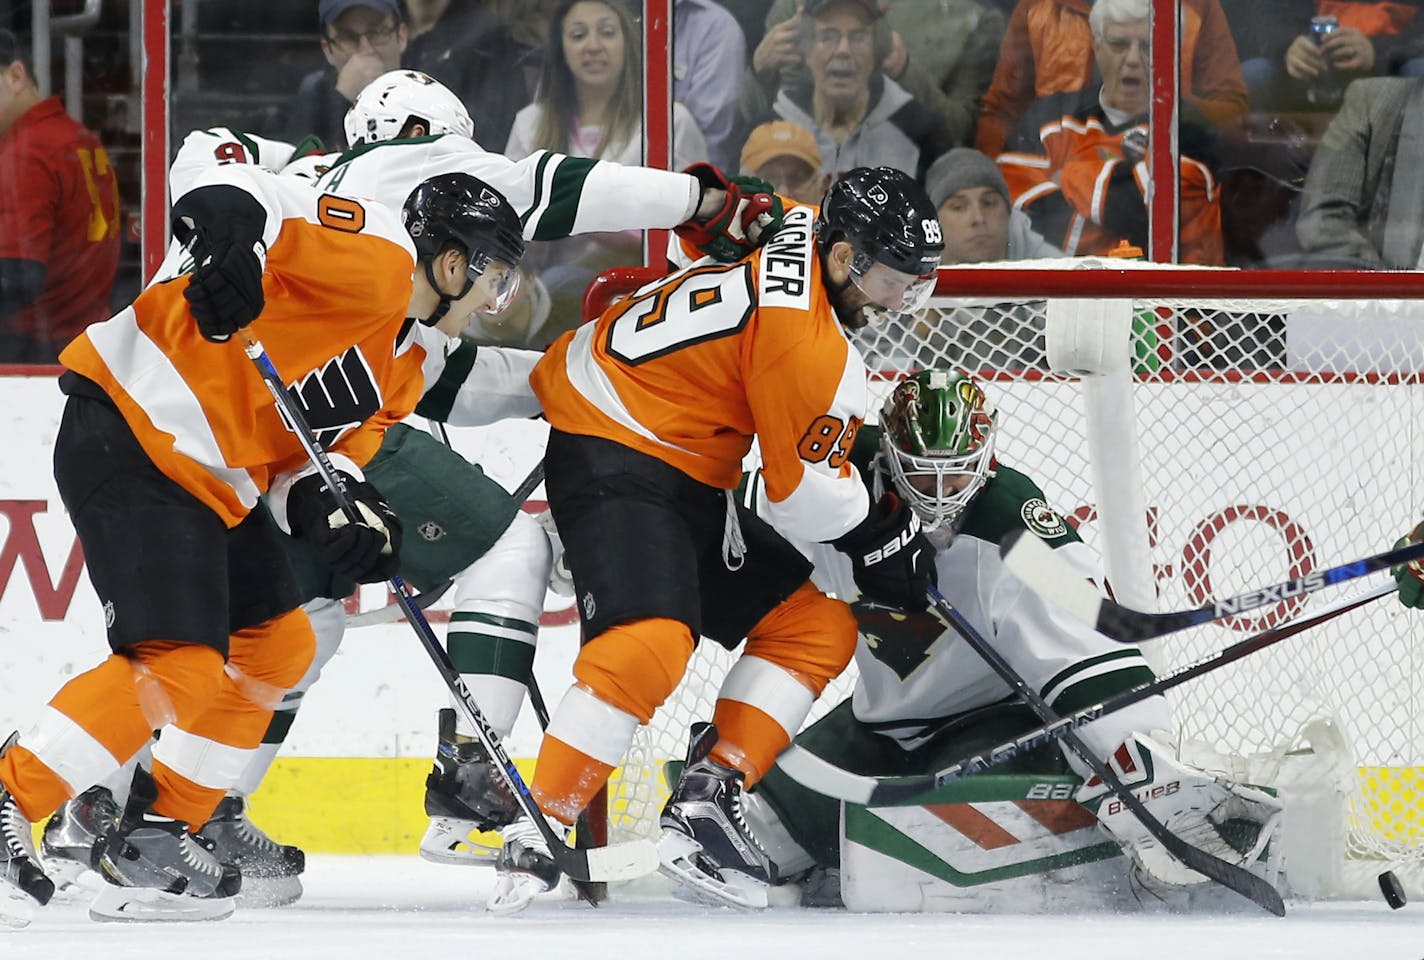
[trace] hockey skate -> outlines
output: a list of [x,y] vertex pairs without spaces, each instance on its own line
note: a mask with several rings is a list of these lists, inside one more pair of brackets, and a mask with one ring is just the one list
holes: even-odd
[[778,880],[776,867],[748,828],[741,806],[743,773],[712,761],[708,756],[717,739],[717,729],[710,724],[694,724],[684,772],[659,818],[663,833],[659,844],[660,872],[690,887],[701,899],[747,909],[764,909],[768,902],[767,888]]
[[433,768],[426,781],[425,811],[432,818],[420,845],[420,857],[433,862],[463,865],[496,863],[501,854],[501,847],[479,842],[471,833],[498,830],[512,823],[521,813],[520,808],[480,742],[457,739],[454,709],[445,708],[438,712],[438,746]]
[[242,878],[237,868],[222,864],[212,855],[211,844],[191,833],[183,823],[151,812],[158,793],[152,777],[140,767],[136,772],[131,795],[118,824],[110,828],[100,840],[96,860],[98,870],[108,883],[90,906],[90,917],[100,921],[182,921],[223,919],[232,914]]
[[108,829],[119,822],[121,811],[110,789],[96,784],[65,803],[47,821],[42,835],[41,850],[48,873],[62,891],[76,892],[80,877],[96,866],[95,860],[97,843]]
[[[491,912],[506,914],[522,911],[538,895],[555,889],[561,877],[561,870],[553,858],[544,836],[529,818],[521,817],[502,830],[503,844],[496,867],[498,875],[495,888],[486,905]],[[556,835],[566,839],[570,828],[552,818],[546,818]]]
[[[48,903],[55,891],[55,885],[41,868],[35,849],[31,824],[21,811],[15,799],[4,786],[0,783],[0,882],[0,926],[18,928],[26,926],[33,917],[36,905],[42,906]],[[17,734],[12,734],[0,747],[1,756],[17,741]]]
[[231,793],[220,802],[211,818],[197,833],[212,845],[212,853],[219,862],[236,867],[243,877],[239,900],[244,906],[276,907],[288,905],[299,899],[303,892],[300,878],[305,866],[304,852],[299,847],[275,843],[246,816],[244,797]]
[[[1109,758],[1109,765],[1133,794],[1167,828],[1189,844],[1236,865],[1246,867],[1274,884],[1278,871],[1278,857],[1270,843],[1280,827],[1282,806],[1277,798],[1261,790],[1228,781],[1179,762],[1171,750],[1143,734],[1134,734]],[[1206,882],[1207,878],[1182,864],[1161,847],[1131,811],[1095,776],[1078,789],[1076,800],[1096,815],[1103,830],[1122,846],[1140,871],[1160,883],[1182,886]]]

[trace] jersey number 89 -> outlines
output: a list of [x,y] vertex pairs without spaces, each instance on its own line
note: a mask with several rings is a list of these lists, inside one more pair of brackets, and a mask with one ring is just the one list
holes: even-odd
[[635,365],[650,361],[686,347],[736,334],[748,323],[755,310],[751,270],[747,264],[694,267],[674,281],[664,280],[635,294],[609,328],[606,347],[608,353],[623,363]]

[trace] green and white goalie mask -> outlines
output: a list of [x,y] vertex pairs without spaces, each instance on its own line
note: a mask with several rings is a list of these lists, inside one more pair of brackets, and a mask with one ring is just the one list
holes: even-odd
[[961,514],[991,476],[998,412],[975,381],[961,373],[931,369],[913,375],[900,382],[885,402],[880,417],[882,459],[897,490],[930,531],[952,522]]

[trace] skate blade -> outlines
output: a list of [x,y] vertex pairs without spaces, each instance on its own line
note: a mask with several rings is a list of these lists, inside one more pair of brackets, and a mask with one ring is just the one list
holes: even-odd
[[247,908],[277,908],[287,906],[299,900],[304,892],[300,878],[296,876],[267,878],[243,875],[241,889],[236,899],[237,905]]
[[89,871],[88,865],[67,857],[46,853],[44,861],[46,874],[54,881],[57,891],[62,892],[76,885],[83,874]]
[[432,820],[420,844],[419,853],[421,858],[430,862],[461,866],[490,866],[497,862],[502,849],[502,839],[497,831],[485,832],[473,831],[467,822],[439,818]]
[[523,911],[539,895],[558,889],[558,885],[550,887],[533,874],[517,871],[499,874],[495,888],[486,903],[486,907],[489,912],[498,915],[512,915]]
[[205,898],[170,893],[150,888],[122,887],[109,884],[104,888],[90,905],[89,914],[92,920],[100,922],[182,922],[223,920],[235,911],[235,897]]
[[695,840],[675,831],[664,830],[658,846],[661,873],[680,883],[701,902],[751,911],[767,909],[768,903],[768,884],[739,871],[723,870],[721,879],[702,870],[696,863],[696,857],[703,849]]
[[38,904],[30,897],[0,881],[0,931],[9,930],[20,930],[30,925],[38,909]]

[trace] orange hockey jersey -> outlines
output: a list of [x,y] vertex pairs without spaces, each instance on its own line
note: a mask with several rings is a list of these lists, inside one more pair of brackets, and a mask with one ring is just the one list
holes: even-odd
[[251,326],[227,343],[210,343],[201,336],[183,295],[187,274],[153,283],[125,311],[90,327],[62,352],[60,363],[100,385],[113,400],[151,459],[165,473],[235,527],[279,474],[305,467],[307,460],[294,433],[280,415],[260,375],[244,351],[244,333],[259,338],[320,439],[335,454],[339,465],[356,473],[376,452],[385,429],[411,412],[421,394],[423,349],[414,344],[406,319],[415,262],[414,249],[396,214],[378,205],[315,191],[304,181],[281,178],[250,166],[232,165],[211,170],[194,185],[225,184],[240,187],[258,200],[266,212],[265,310]]
[[561,431],[610,439],[659,459],[714,487],[735,488],[754,435],[758,440],[772,521],[784,532],[811,541],[829,541],[848,531],[866,517],[870,500],[848,457],[867,404],[866,369],[842,330],[825,290],[812,233],[815,208],[799,206],[788,208],[783,229],[759,251],[732,265],[702,260],[615,303],[596,320],[560,337],[536,367],[530,380],[551,424]]
[[[1134,130],[1146,134],[1146,120],[1140,117],[1115,126],[1098,103],[1098,87],[1088,90],[1049,96],[1038,100],[998,161],[1016,207],[1031,216],[1035,230],[1070,255],[1107,254],[1122,238],[1145,250],[1148,245],[1147,195],[1149,183],[1147,162],[1127,159],[1123,147],[1124,137]],[[1210,131],[1202,124],[1184,118],[1179,127],[1179,156],[1180,262],[1204,265],[1221,265],[1224,259],[1219,188],[1209,162],[1215,150]]]

